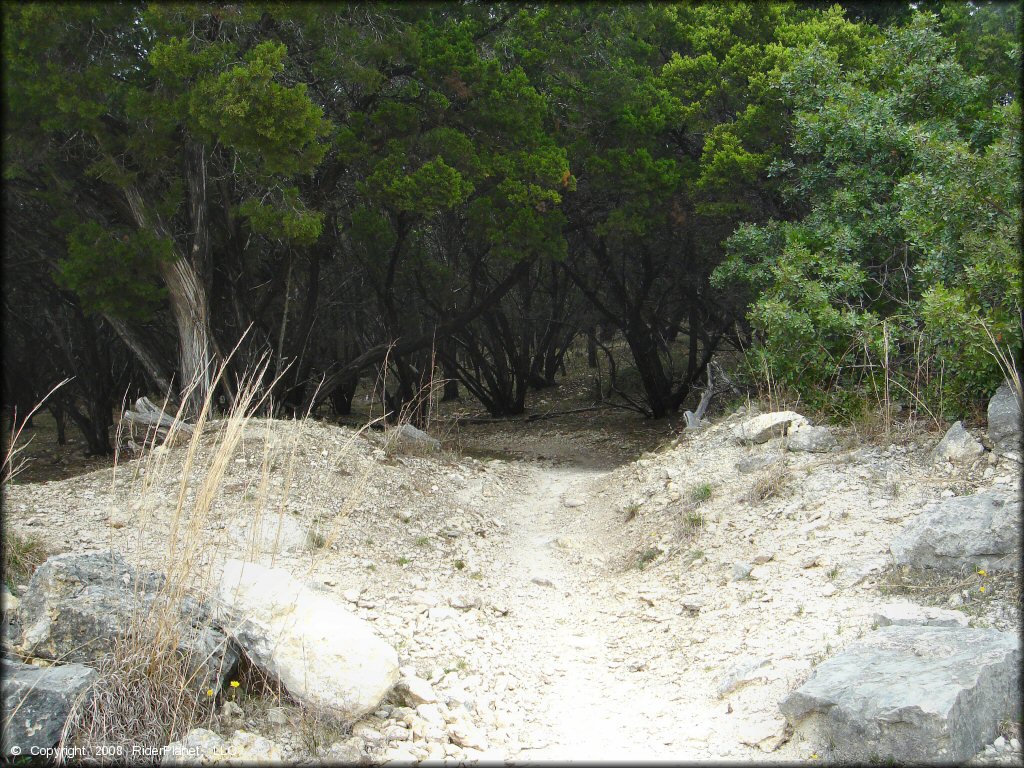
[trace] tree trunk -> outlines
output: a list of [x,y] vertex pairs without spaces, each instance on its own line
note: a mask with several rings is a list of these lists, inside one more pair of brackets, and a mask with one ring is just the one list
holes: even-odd
[[148,346],[139,336],[124,320],[106,314],[102,316],[114,330],[125,344],[134,354],[143,368],[157,386],[160,396],[172,396],[171,378],[164,367],[153,355]]
[[180,258],[161,266],[161,273],[168,289],[168,295],[179,338],[179,368],[181,376],[179,387],[183,400],[184,414],[187,418],[195,418],[200,412],[211,388],[215,364],[211,340],[209,311],[206,293],[195,271],[187,260]]
[[664,418],[679,408],[673,401],[671,380],[667,377],[659,355],[657,343],[649,328],[627,328],[625,334],[627,343],[632,353],[652,416],[656,418]]
[[134,186],[125,187],[125,197],[132,215],[138,227],[172,243],[175,257],[160,264],[160,272],[168,290],[169,301],[178,333],[180,388],[186,418],[196,418],[211,389],[216,354],[210,324],[207,271],[209,246],[206,189],[205,161],[202,147],[190,147],[186,173],[189,177],[190,207],[193,229],[190,255],[197,263],[184,254],[158,215],[152,215],[139,189]]

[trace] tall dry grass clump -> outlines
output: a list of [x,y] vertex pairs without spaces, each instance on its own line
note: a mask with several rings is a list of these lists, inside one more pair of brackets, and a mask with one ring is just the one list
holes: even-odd
[[[141,458],[124,466],[116,455],[111,478],[112,493],[124,481],[139,517],[134,559],[139,571],[160,571],[164,576],[155,598],[138,599],[129,629],[99,664],[99,679],[68,720],[62,743],[96,753],[98,747],[116,748],[114,760],[149,755],[196,727],[214,728],[228,670],[216,670],[220,649],[202,652],[187,649],[203,645],[189,642],[214,622],[214,600],[220,563],[230,556],[274,566],[279,555],[291,491],[303,443],[307,441],[310,415],[290,421],[274,421],[264,381],[270,359],[264,359],[239,385],[229,412],[219,419],[212,419],[212,396],[225,370],[222,366],[183,446],[183,409],[175,411],[172,424],[161,437],[151,430],[143,441]],[[219,520],[218,503],[226,480],[241,450],[260,456],[256,500],[232,543]],[[343,521],[360,502],[373,465],[368,462],[354,480],[355,490],[334,515],[318,515],[310,532],[317,544],[309,548],[308,577],[331,549],[342,532]],[[176,489],[173,505],[162,517],[158,506],[159,490],[172,482]],[[369,424],[348,437],[341,451],[346,455]],[[147,545],[152,555],[154,539],[162,544],[157,556],[143,562]],[[211,666],[220,685],[208,683]],[[251,422],[262,414],[269,416],[256,426]]]
[[[99,679],[68,720],[62,741],[100,755],[99,747],[114,748],[116,758],[147,755],[137,750],[159,749],[197,724],[209,722],[217,691],[200,689],[200,671],[210,663],[213,653],[201,658],[189,648],[188,635],[201,632],[204,617],[192,617],[196,604],[191,596],[209,593],[213,578],[211,552],[220,545],[210,540],[208,529],[214,501],[248,422],[265,401],[260,383],[267,365],[265,360],[241,385],[229,413],[216,430],[209,430],[214,386],[195,419],[181,467],[177,494],[159,570],[164,574],[155,596],[142,596],[142,578],[136,580],[134,608],[127,630],[115,641],[112,651],[98,661]],[[170,471],[168,447],[180,441],[184,413],[180,407],[160,444],[155,430],[148,436],[143,457],[131,467],[131,486],[141,503],[137,509],[143,518],[139,533],[140,542],[148,533],[146,525],[153,522],[145,503],[154,485]],[[213,433],[207,459],[200,468],[197,462],[204,439]],[[111,484],[122,469],[115,460]],[[151,570],[137,562],[139,572]],[[222,365],[215,381],[225,375]],[[187,403],[189,390],[180,399]]]

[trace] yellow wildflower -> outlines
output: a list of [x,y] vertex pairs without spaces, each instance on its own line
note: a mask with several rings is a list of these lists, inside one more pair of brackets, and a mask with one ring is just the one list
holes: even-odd
[[240,685],[239,681],[235,680],[232,680],[229,685],[233,688],[238,688]]
[[985,588],[986,587],[982,586],[978,588],[980,592],[985,592]]
[[977,571],[978,575],[983,577],[987,575],[986,571],[982,569],[980,569]]
[[214,691],[212,689],[208,689],[207,692],[207,696],[211,697],[214,695]]

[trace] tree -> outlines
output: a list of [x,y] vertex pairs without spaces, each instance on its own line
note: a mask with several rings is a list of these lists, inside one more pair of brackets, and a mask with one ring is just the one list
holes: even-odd
[[[255,39],[260,16],[250,9],[192,10],[177,6],[81,4],[72,6],[26,5],[5,8],[6,85],[9,96],[9,138],[26,153],[8,158],[7,174],[28,173],[43,165],[51,191],[75,201],[75,184],[87,184],[98,205],[92,212],[70,207],[81,220],[67,226],[69,247],[64,276],[69,286],[87,296],[89,310],[108,308],[119,318],[148,311],[137,290],[125,297],[123,290],[133,270],[159,275],[174,319],[179,349],[179,387],[188,394],[187,411],[196,412],[209,393],[218,347],[211,328],[210,288],[213,265],[210,179],[239,164],[248,169],[253,180],[272,193],[284,176],[313,169],[322,155],[321,139],[329,127],[301,84],[290,86],[278,82],[284,67],[284,47]],[[84,167],[82,177],[61,172],[68,155]]]
[[789,180],[796,220],[741,227],[729,240],[730,261],[715,274],[717,283],[747,284],[751,292],[750,320],[763,342],[755,352],[779,381],[793,388],[812,404],[831,408],[838,417],[850,416],[851,393],[859,387],[875,387],[874,372],[887,365],[898,386],[910,390],[923,374],[931,383],[921,391],[926,406],[954,415],[994,390],[1000,378],[983,324],[1015,348],[1020,342],[1020,271],[1013,256],[1019,224],[1019,107],[994,105],[985,79],[971,76],[958,62],[952,40],[943,37],[934,15],[917,14],[906,27],[890,27],[870,58],[848,69],[820,49],[809,50],[780,81],[794,110],[793,157],[776,166]]

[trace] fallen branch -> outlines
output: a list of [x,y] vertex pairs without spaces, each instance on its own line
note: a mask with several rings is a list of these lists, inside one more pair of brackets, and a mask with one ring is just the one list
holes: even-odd
[[190,438],[194,431],[194,426],[173,417],[154,404],[146,397],[137,399],[133,410],[125,411],[122,417],[122,422],[126,424],[134,437],[134,427],[141,427],[147,432],[143,443],[156,442],[151,438],[156,437],[166,441],[169,436],[181,434]]

